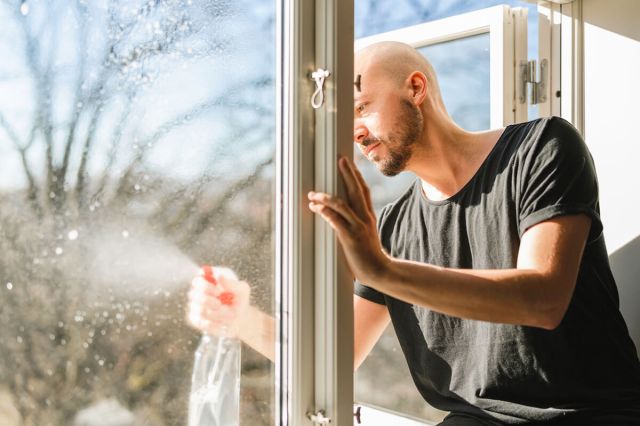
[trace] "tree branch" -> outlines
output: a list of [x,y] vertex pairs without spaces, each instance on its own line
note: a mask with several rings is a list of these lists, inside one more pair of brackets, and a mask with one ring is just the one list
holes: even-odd
[[181,248],[193,244],[193,240],[200,238],[203,231],[207,229],[213,219],[222,213],[227,208],[227,203],[243,190],[249,187],[256,182],[261,172],[268,166],[273,163],[275,158],[271,157],[256,166],[252,173],[244,178],[238,181],[223,193],[224,194],[215,201],[214,207],[200,214],[195,220],[195,224],[180,242]]

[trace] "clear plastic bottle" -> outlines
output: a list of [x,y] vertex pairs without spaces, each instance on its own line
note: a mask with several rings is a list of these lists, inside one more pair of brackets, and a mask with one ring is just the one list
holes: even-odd
[[[189,426],[239,426],[239,409],[241,362],[241,343],[237,338],[227,337],[223,335],[219,336],[204,334],[195,353],[195,360],[193,369],[189,407]],[[215,286],[217,282],[213,276],[213,269],[209,266],[203,266],[201,275]],[[219,297],[223,304],[231,304],[233,300],[233,293],[222,292]]]

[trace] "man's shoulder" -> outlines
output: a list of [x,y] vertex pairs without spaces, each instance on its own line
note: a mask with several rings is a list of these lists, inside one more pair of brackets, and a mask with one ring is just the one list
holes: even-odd
[[510,147],[516,158],[533,160],[538,157],[541,153],[545,153],[561,151],[566,152],[582,153],[587,150],[583,138],[575,127],[568,121],[560,117],[553,116],[536,119],[526,122],[509,125],[505,131],[508,135],[507,141],[506,145]]
[[549,116],[540,118],[525,122],[509,125],[506,129],[510,131],[510,137],[517,139],[521,139],[526,142],[533,143],[544,141],[560,137],[564,138],[581,139],[579,132],[569,121],[557,116]]
[[421,195],[420,190],[420,181],[417,177],[416,180],[397,198],[393,201],[385,205],[379,212],[377,221],[378,225],[378,230],[381,235],[384,233],[388,233],[389,228],[393,228],[393,224],[406,217],[419,204]]

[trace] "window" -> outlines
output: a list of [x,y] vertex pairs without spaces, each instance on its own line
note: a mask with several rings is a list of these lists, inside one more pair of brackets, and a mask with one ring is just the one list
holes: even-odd
[[[327,416],[340,425],[352,422],[351,295],[348,275],[330,228],[306,209],[305,194],[310,188],[339,194],[335,156],[352,152],[352,55],[353,1],[329,0],[319,3],[278,0],[61,1],[9,0],[0,4],[0,146],[0,250],[1,334],[0,401],[13,419],[36,424],[67,424],[106,414],[131,422],[154,419],[174,425],[185,424],[193,353],[200,336],[184,322],[187,285],[199,263],[226,264],[251,283],[253,303],[276,318],[277,363],[273,364],[243,345],[242,424],[310,424],[310,416]],[[357,3],[359,37],[442,18],[449,28],[423,27],[430,35],[414,42],[435,61],[449,110],[468,128],[479,129],[521,119],[507,102],[519,88],[495,73],[513,72],[503,67],[523,35],[516,35],[508,8],[470,13],[471,20],[448,17],[468,12],[467,2],[421,2],[379,2],[370,0]],[[492,85],[499,84],[501,94],[487,104],[455,94],[447,78],[464,78],[467,86],[493,97]],[[366,372],[377,359],[387,362],[390,353],[400,354],[387,333],[358,378],[358,383],[373,383]],[[468,52],[471,62],[456,62],[454,70],[474,65],[473,79],[446,72],[450,60],[441,51],[455,44],[455,51]],[[361,163],[374,191],[378,207],[393,198],[389,185]],[[331,72],[321,88],[325,102],[315,111],[309,104],[316,87],[309,74],[319,67]],[[424,418],[423,404],[417,397],[394,400],[388,408]],[[412,395],[413,388],[401,371],[388,370],[399,385],[398,395]],[[358,400],[379,404],[368,385],[358,388]],[[487,0],[485,7],[501,3]]]
[[[186,290],[198,264],[229,265],[251,284],[254,303],[271,314],[275,313],[274,258],[276,115],[276,4],[271,1],[110,1],[106,2],[17,0],[1,2],[0,64],[0,199],[1,342],[0,395],[9,415],[28,424],[95,424],[97,417],[119,418],[122,424],[145,423],[186,424],[191,368],[199,333],[185,325]],[[276,375],[271,363],[244,346],[241,409],[243,425],[270,425],[275,423]]]
[[[0,399],[14,420],[37,424],[89,423],[107,415],[126,424],[146,421],[185,425],[193,354],[200,335],[184,323],[187,285],[200,263],[228,265],[252,285],[252,303],[276,318],[276,361],[274,365],[243,345],[241,408],[242,425],[309,424],[312,417],[325,415],[344,425],[352,420],[352,365],[351,298],[345,266],[336,256],[336,242],[328,226],[316,220],[303,202],[307,191],[315,187],[334,192],[338,186],[334,157],[351,151],[352,117],[336,110],[352,111],[351,96],[336,96],[336,91],[352,92],[352,46],[338,43],[338,33],[352,41],[353,3],[326,0],[318,9],[307,2],[202,0],[73,2],[14,0],[0,4],[0,53],[5,60],[0,67],[0,199],[0,282],[2,286]],[[309,104],[314,88],[312,64],[330,70],[321,107],[315,111]]]

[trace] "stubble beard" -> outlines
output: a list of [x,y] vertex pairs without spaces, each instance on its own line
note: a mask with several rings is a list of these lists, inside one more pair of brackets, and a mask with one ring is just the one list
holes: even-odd
[[423,123],[423,118],[421,113],[417,106],[404,98],[402,101],[402,113],[399,120],[394,127],[399,130],[390,133],[386,139],[380,139],[379,142],[387,147],[387,154],[386,158],[381,158],[376,155],[372,159],[381,173],[389,177],[395,176],[404,170],[408,162],[412,155],[414,146],[420,135]]

